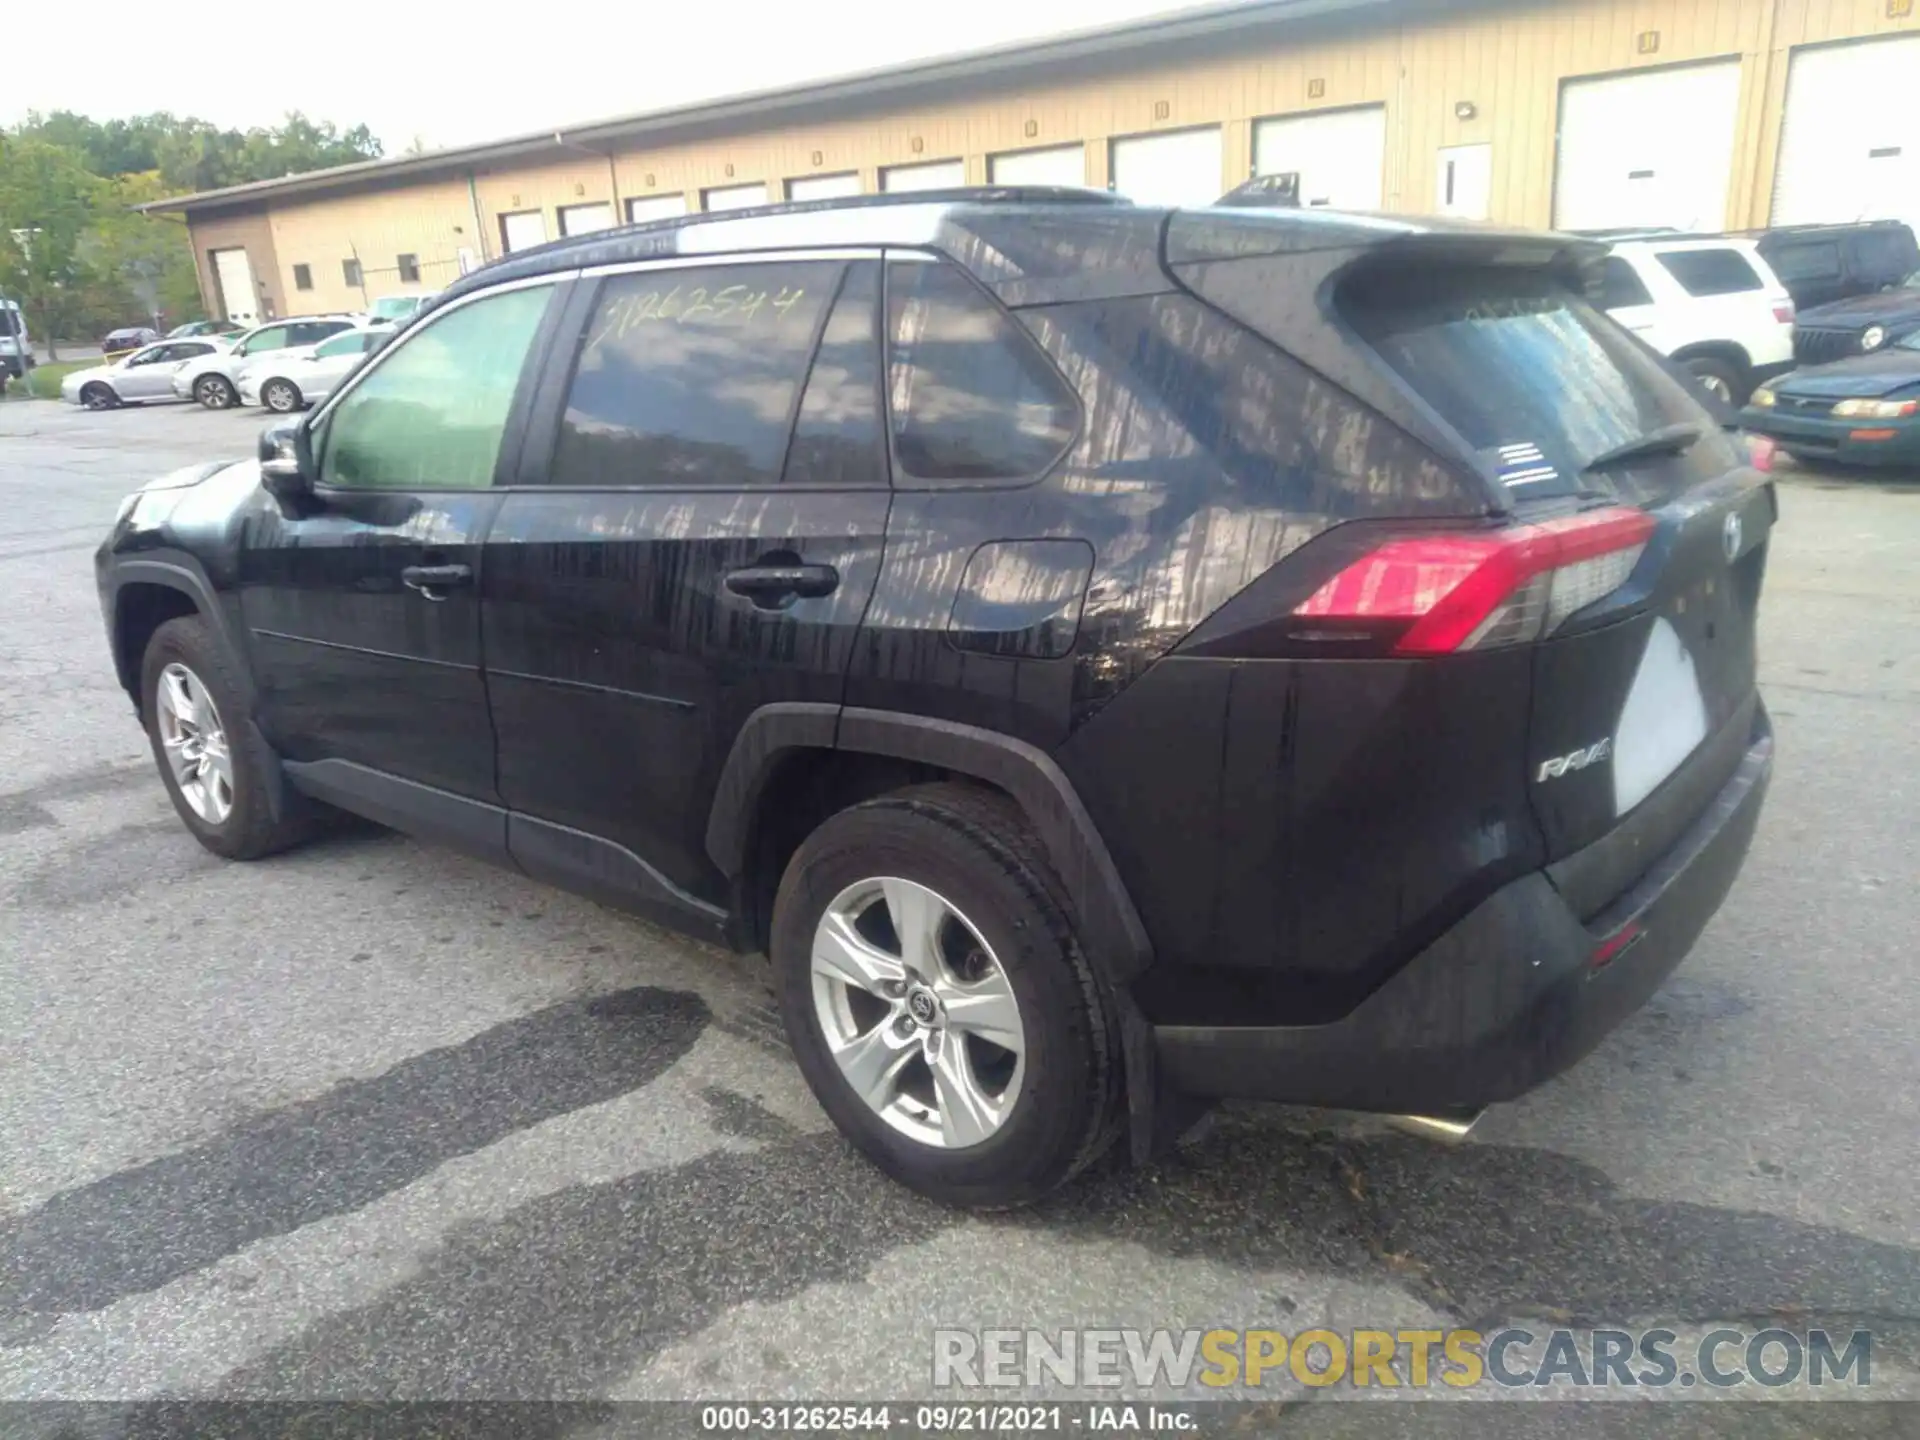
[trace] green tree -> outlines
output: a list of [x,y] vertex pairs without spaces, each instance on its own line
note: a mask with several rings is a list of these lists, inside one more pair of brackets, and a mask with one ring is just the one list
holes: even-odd
[[49,338],[50,357],[56,359],[52,338],[68,331],[82,305],[81,283],[86,269],[82,241],[98,217],[102,184],[70,149],[35,139],[0,137],[0,290],[18,301]]

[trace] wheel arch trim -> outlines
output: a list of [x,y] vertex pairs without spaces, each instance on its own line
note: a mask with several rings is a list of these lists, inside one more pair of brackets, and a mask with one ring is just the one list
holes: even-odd
[[124,688],[134,700],[137,712],[142,707],[139,692],[139,657],[125,654],[122,643],[123,595],[130,585],[153,585],[185,594],[227,648],[250,710],[255,696],[247,648],[237,643],[211,583],[197,568],[178,562],[147,557],[115,560],[111,572],[110,641],[116,672]]

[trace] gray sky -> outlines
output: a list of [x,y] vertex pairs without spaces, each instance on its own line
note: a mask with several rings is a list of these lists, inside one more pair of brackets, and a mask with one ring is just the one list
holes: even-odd
[[[0,49],[10,58],[0,96],[0,123],[12,124],[31,110],[69,109],[103,119],[165,109],[238,128],[276,123],[288,109],[346,126],[365,121],[395,154],[419,137],[434,148],[864,70],[924,57],[1110,24],[1183,7],[1179,0],[968,0],[935,4],[842,0],[777,6],[770,0],[625,1],[555,0],[544,6],[506,7],[507,24],[487,21],[483,7],[341,0],[287,7],[154,5],[151,0],[98,0],[86,6],[10,5],[0,28]],[[88,15],[83,44],[74,34],[75,13]]]

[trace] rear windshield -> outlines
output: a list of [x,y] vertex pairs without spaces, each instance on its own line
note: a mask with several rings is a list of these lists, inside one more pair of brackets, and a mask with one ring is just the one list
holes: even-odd
[[[1380,357],[1465,440],[1516,501],[1588,491],[1635,500],[1657,498],[1733,463],[1717,423],[1694,397],[1626,332],[1562,284],[1540,270],[1436,269],[1375,274],[1342,287],[1342,313]],[[1595,458],[1675,423],[1696,425],[1703,439],[1680,456],[1668,455],[1591,474],[1584,473]]]

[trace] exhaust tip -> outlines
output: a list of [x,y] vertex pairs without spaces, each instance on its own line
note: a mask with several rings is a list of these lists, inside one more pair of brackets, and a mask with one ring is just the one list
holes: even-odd
[[1450,1146],[1462,1143],[1484,1114],[1483,1110],[1464,1118],[1402,1114],[1381,1116],[1385,1123],[1404,1132],[1421,1136]]

